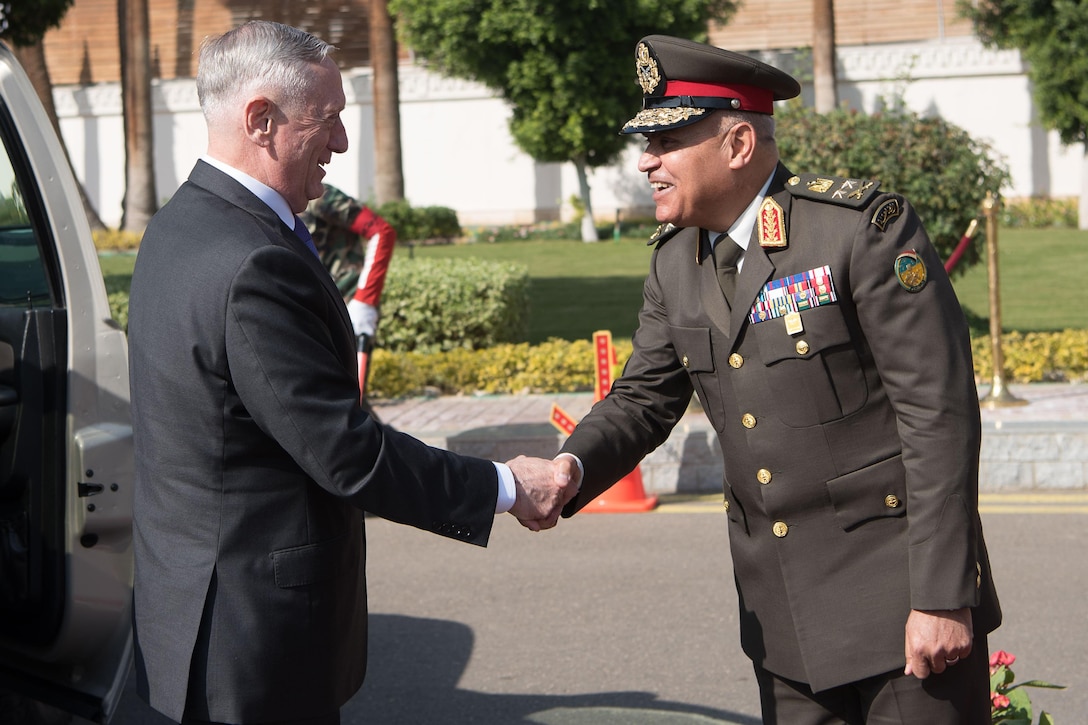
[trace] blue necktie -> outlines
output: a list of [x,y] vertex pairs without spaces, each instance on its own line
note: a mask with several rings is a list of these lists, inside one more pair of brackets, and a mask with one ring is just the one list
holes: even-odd
[[312,237],[301,218],[296,215],[295,218],[294,232],[314,255],[320,259],[320,256],[313,241]]

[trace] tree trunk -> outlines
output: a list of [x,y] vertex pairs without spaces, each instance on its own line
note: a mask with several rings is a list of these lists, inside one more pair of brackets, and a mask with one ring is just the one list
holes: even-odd
[[580,157],[573,160],[577,173],[579,185],[579,190],[584,212],[581,222],[581,237],[583,242],[595,242],[599,241],[594,219],[587,170],[584,158]]
[[404,183],[402,166],[399,103],[398,54],[393,19],[389,13],[387,0],[371,0],[369,12],[369,37],[373,77],[375,166],[375,202],[380,205],[386,202],[404,200]]
[[87,196],[83,184],[79,179],[71,162],[70,156],[61,134],[52,93],[52,86],[45,60],[43,40],[39,39],[34,45],[22,47],[14,47],[13,51],[30,80],[40,99],[56,135],[60,141],[67,162],[76,180],[81,202],[89,224],[92,230],[98,231],[106,228]]
[[813,52],[814,93],[815,109],[818,113],[828,113],[836,108],[837,102],[833,0],[813,0],[814,19]]
[[1078,228],[1081,230],[1088,230],[1088,143],[1084,146],[1085,150],[1082,162],[1082,183],[1078,208]]
[[150,34],[147,0],[118,0],[120,38],[121,82],[125,143],[125,185],[121,229],[141,233],[157,209],[157,198],[154,169],[154,151],[152,125]]

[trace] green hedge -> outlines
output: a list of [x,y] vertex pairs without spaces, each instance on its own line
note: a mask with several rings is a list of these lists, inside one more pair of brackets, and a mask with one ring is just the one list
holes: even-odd
[[[372,355],[368,392],[375,398],[391,398],[427,394],[514,394],[592,391],[595,360],[593,344],[590,340],[569,341],[553,338],[536,346],[525,343],[499,345],[486,349],[472,351],[461,349],[442,354],[400,353],[379,349]],[[622,362],[613,371],[617,376],[631,352],[631,342],[619,340],[615,342],[616,356]]]
[[[972,220],[981,214],[981,206],[988,190],[996,196],[1011,178],[1004,163],[988,145],[971,137],[966,131],[940,118],[928,118],[903,110],[889,110],[869,115],[843,106],[827,114],[820,114],[810,107],[791,102],[778,116],[776,136],[783,161],[794,173],[806,172],[881,180],[881,189],[903,194],[915,208],[942,258],[947,259],[956,247]],[[952,274],[959,274],[980,260],[980,245],[970,245]]]
[[[594,351],[590,340],[570,342],[553,339],[539,345],[516,344],[475,351],[461,350],[446,354],[398,353],[377,349],[372,357],[369,392],[375,398],[395,398],[427,394],[451,395],[545,393],[593,391]],[[1060,333],[1006,333],[1002,338],[1006,382],[1019,383],[1058,381],[1088,382],[1088,330],[1068,330]],[[986,384],[992,379],[991,343],[988,336],[979,336],[972,340],[976,378]],[[631,352],[631,341],[615,340],[618,363],[613,373],[618,376]]]
[[441,206],[413,207],[406,201],[401,200],[384,203],[375,211],[392,225],[397,231],[398,240],[405,242],[413,241],[444,240],[448,241],[460,237],[462,232],[456,212],[450,208]]
[[381,347],[396,352],[414,351],[429,352],[486,348],[502,343],[524,340],[527,332],[529,308],[528,296],[529,278],[528,269],[521,265],[492,262],[469,258],[463,259],[427,260],[395,255],[390,267],[381,303],[382,315],[378,338]]

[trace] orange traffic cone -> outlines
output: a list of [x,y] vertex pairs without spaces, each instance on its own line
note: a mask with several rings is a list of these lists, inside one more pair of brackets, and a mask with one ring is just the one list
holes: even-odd
[[633,513],[650,511],[656,507],[658,500],[656,496],[647,497],[644,491],[640,468],[636,468],[584,507],[580,513]]

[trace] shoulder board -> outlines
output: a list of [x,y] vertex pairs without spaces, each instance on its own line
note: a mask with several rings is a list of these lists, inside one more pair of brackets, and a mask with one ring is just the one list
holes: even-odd
[[825,202],[858,209],[865,207],[878,190],[880,185],[880,181],[808,174],[794,175],[786,183],[786,188],[793,196]]
[[648,241],[646,245],[662,244],[674,236],[684,228],[676,226],[671,223],[664,223],[657,227],[655,231]]

